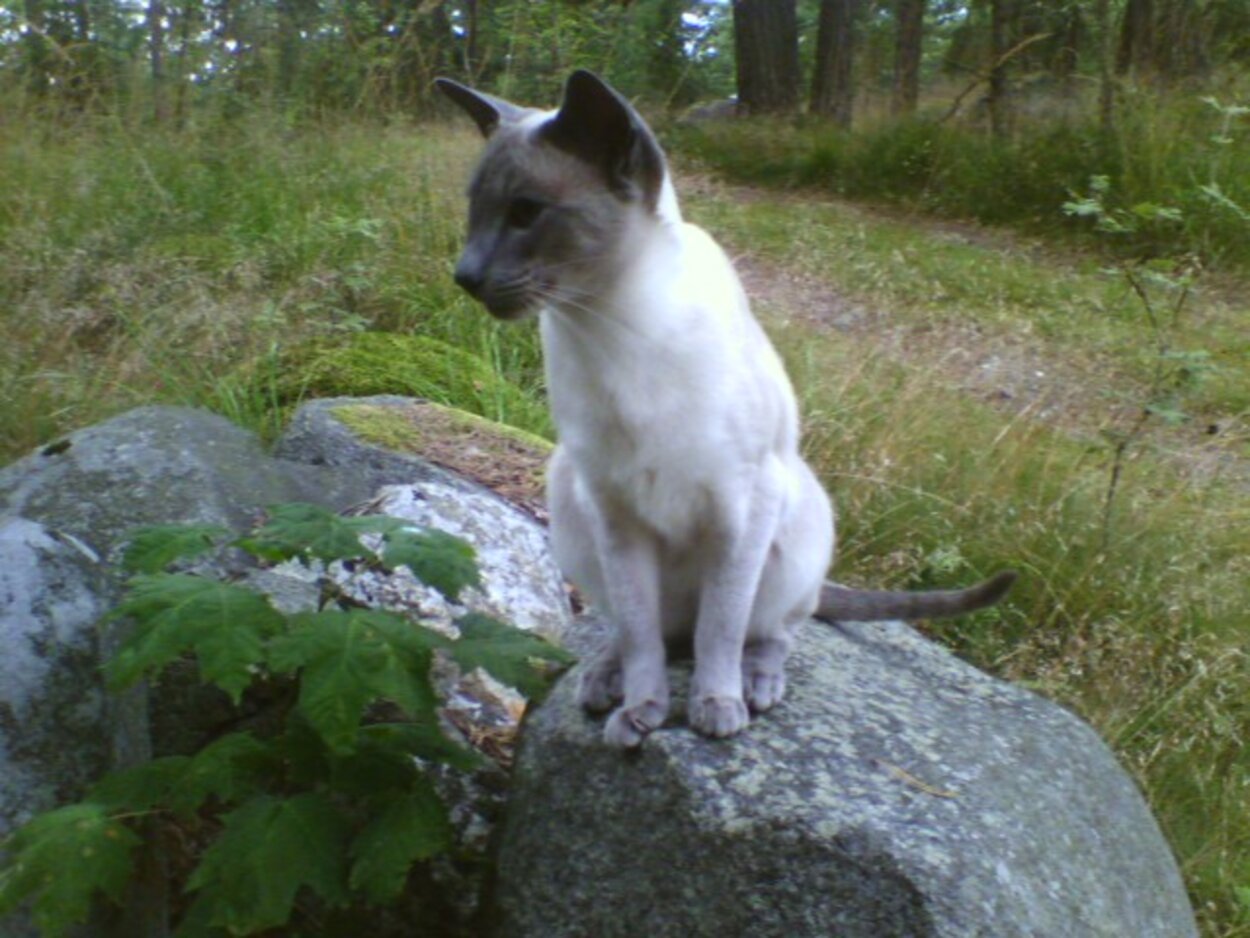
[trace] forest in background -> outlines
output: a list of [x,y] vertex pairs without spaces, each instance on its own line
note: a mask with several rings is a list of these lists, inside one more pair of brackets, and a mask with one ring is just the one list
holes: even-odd
[[[859,332],[809,328],[810,298],[756,305],[785,354],[803,402],[808,453],[843,511],[839,576],[863,584],[929,587],[968,581],[1002,564],[1004,544],[1025,574],[1007,605],[942,631],[941,638],[980,666],[1056,698],[1088,718],[1141,782],[1180,860],[1206,935],[1250,936],[1250,658],[1245,651],[1250,500],[1240,468],[1250,453],[1246,272],[1250,263],[1250,4],[1245,0],[929,3],[528,0],[489,3],[286,0],[0,0],[0,428],[0,462],[130,406],[158,401],[207,407],[272,438],[299,399],[318,394],[412,392],[412,341],[438,341],[448,361],[472,361],[495,379],[419,393],[547,435],[539,351],[532,329],[500,329],[455,288],[450,272],[462,238],[463,181],[481,141],[430,92],[430,78],[445,73],[522,102],[552,105],[570,68],[595,68],[641,105],[676,159],[686,212],[776,283],[810,282],[816,295],[881,314]],[[1048,425],[1021,399],[984,402],[927,361],[897,360],[875,335],[896,330],[915,348],[946,332],[1004,353],[1023,347],[1085,395],[1087,425]],[[971,225],[923,222],[925,211],[1083,239],[1080,252]],[[736,95],[745,119],[689,120],[705,103],[724,116]],[[860,212],[834,196],[906,206],[907,212]],[[709,182],[707,168],[750,189]]]
[[1043,90],[1061,111],[1094,88],[1103,121],[1114,121],[1116,85],[1145,83],[1155,88],[1230,80],[1227,69],[1250,63],[1250,6],[1243,0],[738,0],[197,0],[23,0],[0,5],[0,73],[10,102],[53,104],[63,109],[130,109],[143,102],[158,120],[186,120],[189,108],[210,99],[225,105],[257,102],[315,112],[349,109],[421,111],[429,106],[432,77],[448,74],[523,100],[547,100],[570,67],[591,67],[641,100],[668,108],[735,95],[747,113],[790,113],[801,109],[850,125],[857,97],[886,96],[893,115],[913,115],[927,86],[964,83],[952,106],[983,84],[980,104],[995,135],[1008,135],[1015,115]]
[[550,104],[570,69],[589,66],[613,82],[661,124],[703,102],[696,115],[751,115],[756,121],[715,121],[669,140],[719,170],[746,181],[825,187],[845,196],[890,200],[956,217],[1074,232],[1111,228],[1104,219],[1064,209],[1065,203],[1095,195],[1103,208],[1130,213],[1114,239],[1140,254],[1193,256],[1210,266],[1250,265],[1250,111],[1250,2],[1240,0],[717,0],[25,0],[0,4],[0,119],[110,115],[133,127],[153,123],[180,127],[263,108],[285,120],[439,113],[430,82],[444,74],[523,102]]

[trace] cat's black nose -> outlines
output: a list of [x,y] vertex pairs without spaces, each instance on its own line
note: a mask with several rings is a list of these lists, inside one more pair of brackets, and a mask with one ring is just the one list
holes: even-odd
[[479,297],[485,282],[485,277],[480,269],[463,264],[457,264],[454,275],[454,279],[457,285],[474,297]]

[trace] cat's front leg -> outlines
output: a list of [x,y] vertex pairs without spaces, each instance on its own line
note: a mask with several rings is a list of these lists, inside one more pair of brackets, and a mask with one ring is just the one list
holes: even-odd
[[606,693],[611,694],[613,651],[619,661],[621,704],[608,718],[603,731],[607,744],[628,748],[639,746],[648,734],[662,725],[669,710],[669,691],[666,669],[666,652],[659,620],[659,553],[652,537],[639,526],[624,518],[612,518],[595,525],[595,538],[610,615],[616,631],[613,643],[592,669],[602,667]]
[[748,628],[765,563],[774,540],[785,488],[777,465],[767,465],[761,469],[744,507],[741,502],[724,513],[720,534],[700,590],[699,610],[695,631],[695,668],[691,687],[688,718],[691,726],[698,732],[716,738],[731,736],[741,731],[750,720],[743,685],[743,654]]

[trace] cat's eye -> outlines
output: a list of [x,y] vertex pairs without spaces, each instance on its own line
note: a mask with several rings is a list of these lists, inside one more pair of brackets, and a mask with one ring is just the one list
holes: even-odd
[[544,209],[544,204],[536,200],[525,197],[515,197],[509,204],[506,218],[507,224],[511,227],[519,229],[526,229],[532,226]]

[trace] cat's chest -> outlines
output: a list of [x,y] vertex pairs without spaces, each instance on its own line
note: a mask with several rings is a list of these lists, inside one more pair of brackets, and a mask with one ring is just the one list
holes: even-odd
[[561,444],[569,453],[580,476],[605,502],[629,513],[675,542],[689,539],[705,526],[726,480],[725,468],[739,462],[752,434],[739,427],[740,407],[706,359],[680,357],[673,348],[638,355],[617,349],[613,355],[582,354],[551,358],[549,365],[549,394]]

